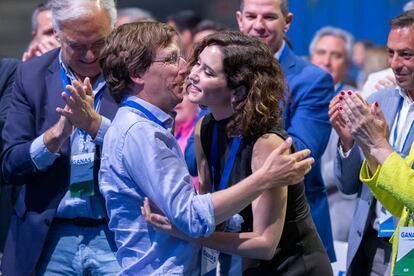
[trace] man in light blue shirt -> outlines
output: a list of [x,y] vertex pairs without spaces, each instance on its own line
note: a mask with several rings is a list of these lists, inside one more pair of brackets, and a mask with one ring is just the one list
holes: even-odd
[[[140,210],[145,197],[149,198],[168,218],[175,227],[188,236],[193,237],[204,237],[210,235],[215,229],[215,225],[224,221],[245,207],[266,189],[283,185],[298,183],[311,165],[313,159],[307,159],[299,163],[308,151],[303,152],[296,157],[282,153],[292,145],[289,140],[268,157],[262,168],[236,185],[213,194],[197,195],[180,149],[172,133],[173,119],[169,114],[182,99],[183,84],[186,76],[186,62],[181,58],[178,35],[170,26],[157,22],[141,22],[121,26],[112,32],[102,55],[101,64],[103,72],[112,96],[121,105],[104,139],[99,180],[100,189],[106,201],[106,206],[110,220],[109,227],[115,234],[115,239],[118,247],[117,258],[122,267],[121,275],[172,275],[198,275],[200,269],[199,248],[197,244],[175,238],[159,231],[147,224]],[[294,158],[296,164],[291,168],[281,169],[281,163],[285,162]]]

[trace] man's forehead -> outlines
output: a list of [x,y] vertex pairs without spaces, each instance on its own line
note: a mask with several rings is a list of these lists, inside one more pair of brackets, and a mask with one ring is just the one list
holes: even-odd
[[393,34],[402,35],[413,35],[414,33],[414,25],[411,25],[407,26],[399,26],[391,29],[390,34],[393,33]]
[[[343,37],[333,35],[327,34],[329,35],[324,35],[320,37],[315,46],[320,47],[327,46],[327,40],[336,43],[333,45],[338,46],[339,46],[342,51],[345,47],[345,43],[346,43]],[[329,43],[329,45],[332,45],[334,43]]]
[[411,26],[406,26],[398,27],[391,29],[388,39],[388,47],[390,44],[399,43],[407,43],[411,44],[414,40],[414,25],[409,25]]
[[51,19],[52,17],[52,11],[50,10],[42,10],[44,11],[40,11],[37,16],[38,21],[40,19]]
[[277,13],[281,11],[280,6],[280,0],[244,0],[244,5],[243,12],[248,12],[273,13]]

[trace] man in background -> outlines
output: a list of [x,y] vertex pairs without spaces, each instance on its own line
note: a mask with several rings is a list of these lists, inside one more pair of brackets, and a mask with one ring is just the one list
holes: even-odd
[[50,2],[41,3],[37,6],[33,12],[31,20],[32,28],[32,39],[27,49],[23,54],[22,61],[25,61],[35,56],[39,56],[51,50],[60,46],[59,42],[56,39],[53,28],[52,19],[52,14]]
[[327,251],[331,261],[336,261],[334,250],[326,188],[322,179],[320,166],[322,155],[328,142],[331,129],[328,116],[328,107],[334,93],[334,89],[331,76],[323,70],[296,56],[288,47],[284,39],[285,34],[289,29],[293,19],[293,14],[288,11],[288,0],[241,0],[240,10],[236,14],[240,31],[244,33],[258,38],[268,45],[273,52],[275,57],[279,62],[287,82],[286,103],[284,110],[284,127],[292,138],[297,149],[309,148],[315,163],[310,173],[305,176],[305,183],[306,195],[311,209],[311,213],[318,231]]
[[[355,143],[347,128],[343,126],[338,116],[340,113],[341,95],[337,95],[331,103],[330,114],[332,124],[339,136],[341,141],[338,145],[337,156],[335,162],[335,173],[338,178],[338,188],[346,194],[357,194],[357,201],[348,239],[347,268],[347,275],[390,275],[391,269],[391,259],[392,249],[389,240],[394,231],[396,220],[373,195],[369,187],[360,181],[360,170],[363,159],[360,149]],[[411,129],[414,121],[413,103],[414,85],[414,44],[414,11],[411,10],[403,13],[390,21],[391,29],[389,33],[387,43],[389,62],[397,81],[396,85],[377,92],[370,96],[367,100],[370,104],[376,103],[381,109],[388,125],[389,141],[394,150],[405,156],[409,154],[414,138],[414,133]]]
[[[345,82],[345,77],[352,60],[352,52],[354,40],[353,36],[348,32],[339,28],[329,27],[324,27],[317,31],[310,44],[309,50],[311,62],[330,73],[334,81],[335,87],[335,96],[341,91],[355,90],[355,88]],[[338,140],[338,136],[335,131],[332,131],[328,145],[321,159],[321,170],[323,179],[328,191],[329,208],[332,222],[333,238],[338,241],[347,242],[349,230],[352,220],[355,204],[355,196],[345,195],[338,190],[336,184],[338,180],[334,175],[334,163]]]
[[189,58],[192,52],[193,38],[193,31],[196,26],[200,23],[201,19],[194,11],[190,10],[184,10],[167,16],[167,24],[171,25],[175,29],[177,30],[180,36],[181,43],[182,45],[183,53],[182,53],[185,58]]
[[107,36],[113,28],[116,18],[116,10],[114,0],[52,0],[51,4],[54,29],[62,47],[22,63],[17,69],[11,104],[3,133],[4,147],[1,158],[2,171],[5,179],[10,184],[22,187],[15,203],[2,260],[1,271],[4,275],[86,275],[116,275],[120,268],[115,257],[116,248],[112,231],[108,230],[105,206],[97,184],[97,174],[100,164],[100,149],[103,143],[103,138],[117,109],[117,105],[112,100],[100,70],[99,58]]
[[154,21],[154,19],[150,12],[140,8],[134,7],[131,7],[127,8],[119,9],[117,13],[118,15],[117,20],[115,26],[117,27],[124,24],[129,23],[136,22],[144,20]]

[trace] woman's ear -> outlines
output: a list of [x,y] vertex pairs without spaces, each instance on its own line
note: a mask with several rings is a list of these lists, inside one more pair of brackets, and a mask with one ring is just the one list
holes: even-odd
[[245,86],[239,86],[234,90],[233,97],[233,101],[236,102],[242,101],[247,95],[247,91]]

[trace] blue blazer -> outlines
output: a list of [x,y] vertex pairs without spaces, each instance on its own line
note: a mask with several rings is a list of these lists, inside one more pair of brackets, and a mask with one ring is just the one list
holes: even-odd
[[[1,165],[5,180],[11,184],[23,186],[14,207],[15,214],[12,216],[1,266],[1,270],[4,275],[30,275],[34,270],[42,251],[49,229],[57,208],[68,187],[70,172],[70,141],[69,137],[59,151],[60,157],[45,171],[38,171],[32,161],[30,155],[30,146],[33,141],[58,121],[60,115],[55,111],[56,107],[63,107],[65,104],[61,97],[63,89],[60,77],[58,61],[59,49],[55,49],[40,57],[32,59],[19,65],[16,72],[11,105],[3,132],[4,148],[1,157]],[[117,106],[109,95],[109,91],[105,87],[100,109],[103,116],[112,119],[116,112]],[[99,156],[97,156],[95,166],[95,181],[99,168]],[[96,152],[99,154],[99,147]]]
[[[343,159],[338,152],[334,165],[335,174],[339,181],[337,186],[344,194],[353,194],[358,193],[357,202],[354,213],[354,218],[350,230],[348,241],[347,264],[347,271],[351,274],[352,262],[358,251],[362,240],[365,235],[375,213],[375,205],[376,201],[368,186],[362,184],[359,180],[359,174],[363,159],[360,149],[355,145],[349,153],[348,157]],[[372,102],[377,101],[384,114],[386,120],[389,127],[391,127],[399,110],[399,105],[401,98],[395,86],[375,93],[368,98],[368,102]],[[410,132],[405,148],[401,151],[408,156],[414,137],[414,132]]]
[[[14,59],[8,58],[0,58],[0,133],[2,130],[5,122],[8,109],[9,109],[11,97],[12,85],[14,82],[14,76],[17,65],[19,61]],[[0,176],[0,252],[3,252],[4,242],[6,237],[9,220],[11,213],[11,203],[13,188],[10,186],[2,185],[1,182],[2,180]],[[0,138],[0,151],[3,146],[3,142]]]
[[[17,65],[19,61],[15,59],[7,58],[2,58],[0,61],[0,119],[0,133],[3,128],[5,122],[8,109],[9,109],[11,97],[12,85],[14,81],[14,76]],[[0,138],[0,150],[2,147],[2,141]]]
[[279,59],[280,64],[288,85],[288,92],[286,98],[286,104],[283,115],[284,117],[284,127],[292,139],[297,150],[310,149],[312,157],[315,159],[312,169],[305,177],[305,188],[307,199],[310,205],[311,213],[319,234],[323,242],[332,263],[336,260],[333,243],[332,231],[327,198],[326,188],[323,182],[321,174],[320,161],[329,139],[331,128],[328,115],[329,102],[335,94],[333,81],[330,75],[318,67],[298,57],[286,46],[285,47]]

